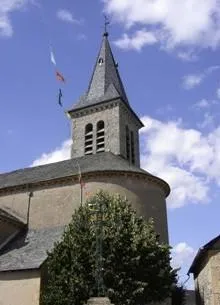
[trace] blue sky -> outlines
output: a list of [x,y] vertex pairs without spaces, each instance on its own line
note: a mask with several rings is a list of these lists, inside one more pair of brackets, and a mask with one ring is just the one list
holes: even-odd
[[[103,30],[103,11],[110,16],[111,22],[109,39],[132,107],[142,119],[146,127],[141,130],[141,151],[142,167],[163,178],[171,184],[172,194],[168,199],[168,214],[170,242],[173,246],[174,264],[183,266],[181,275],[185,273],[199,247],[219,234],[219,223],[220,147],[220,66],[219,57],[220,35],[220,6],[217,0],[188,0],[181,3],[174,0],[135,0],[75,1],[5,0],[0,2],[0,80],[1,84],[0,97],[1,104],[0,119],[1,124],[0,135],[1,148],[0,173],[33,165],[61,160],[69,157],[70,133],[69,123],[57,102],[58,85],[55,79],[53,66],[50,61],[49,47],[52,45],[58,67],[66,78],[63,101],[66,109],[70,108],[87,88],[99,47]],[[187,277],[181,276],[182,281]]]

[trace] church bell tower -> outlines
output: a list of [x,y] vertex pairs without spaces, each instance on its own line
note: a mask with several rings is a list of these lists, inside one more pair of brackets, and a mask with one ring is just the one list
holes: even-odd
[[72,120],[72,135],[73,141],[71,153],[71,158],[75,158],[95,154],[99,154],[103,152],[111,152],[124,158],[131,164],[140,167],[139,142],[139,129],[144,126],[129,104],[119,73],[117,64],[112,53],[108,38],[108,33],[104,32],[100,50],[98,54],[87,92],[83,95],[69,112]]

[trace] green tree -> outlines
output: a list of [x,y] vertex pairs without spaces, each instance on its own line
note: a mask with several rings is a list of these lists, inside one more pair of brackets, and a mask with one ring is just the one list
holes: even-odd
[[117,305],[133,305],[137,304],[141,305],[153,301],[162,301],[171,295],[172,286],[176,283],[176,274],[170,266],[170,247],[159,242],[159,237],[155,234],[152,221],[146,222],[142,217],[138,217],[127,201],[119,196],[111,196],[105,192],[100,192],[88,200],[85,205],[80,207],[73,215],[71,223],[67,226],[60,242],[56,244],[53,251],[48,254],[47,266],[48,278],[47,283],[41,293],[41,304],[46,305],[69,305],[70,303],[76,305],[82,305],[92,296],[97,296],[96,273],[96,266],[97,256],[96,249],[97,223],[95,220],[94,210],[90,207],[99,206],[103,208],[104,221],[103,232],[102,255],[103,277],[105,289],[105,295],[109,297],[112,302]]
[[185,305],[186,303],[185,304],[185,299],[186,295],[184,285],[182,284],[177,284],[173,286],[172,293],[172,305]]

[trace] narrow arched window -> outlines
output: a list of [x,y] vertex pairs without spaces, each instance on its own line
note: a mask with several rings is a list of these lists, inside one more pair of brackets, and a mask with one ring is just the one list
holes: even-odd
[[102,65],[104,62],[103,58],[101,56],[98,61],[99,65]]
[[130,135],[128,126],[126,126],[126,154],[127,160],[131,161],[130,160]]
[[131,160],[132,164],[135,164],[135,151],[134,138],[134,134],[132,130],[130,134],[131,144]]
[[88,155],[93,153],[93,125],[90,123],[86,125],[85,130],[85,136],[84,151],[85,155]]
[[105,151],[105,126],[104,121],[99,121],[97,124],[96,141],[96,149],[97,153]]

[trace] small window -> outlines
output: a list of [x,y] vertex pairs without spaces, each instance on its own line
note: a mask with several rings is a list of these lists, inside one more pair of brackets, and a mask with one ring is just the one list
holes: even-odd
[[105,126],[104,121],[99,121],[97,124],[96,142],[96,149],[97,153],[102,152],[106,151],[105,150]]
[[98,61],[99,65],[102,65],[104,62],[103,58],[101,56]]
[[93,153],[93,125],[90,123],[86,125],[85,130],[84,148],[84,151],[85,155],[88,155]]

